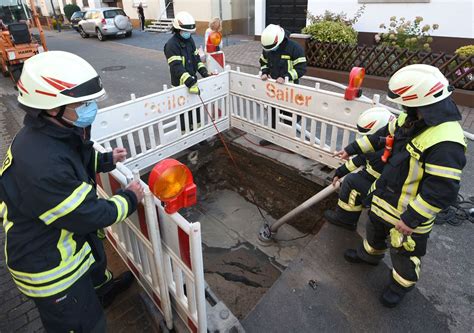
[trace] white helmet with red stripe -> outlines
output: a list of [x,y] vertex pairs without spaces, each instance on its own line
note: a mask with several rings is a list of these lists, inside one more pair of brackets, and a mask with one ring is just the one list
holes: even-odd
[[283,28],[278,25],[270,24],[263,31],[261,37],[261,42],[262,46],[265,51],[272,51],[278,48],[278,47],[283,41],[285,37],[285,32]]
[[376,132],[380,129],[384,127],[391,121],[395,119],[395,116],[389,111],[385,108],[381,107],[374,107],[365,111],[359,116],[357,124],[358,133],[362,135],[370,135]]
[[437,67],[423,64],[416,64],[403,67],[390,77],[389,83],[388,100],[409,107],[417,107],[429,105],[440,101],[451,95],[453,89],[446,78]]
[[50,52],[41,53],[34,56],[25,61],[20,79],[17,84],[19,93],[18,102],[21,104],[34,109],[49,110],[61,106],[79,102],[97,99],[106,94],[99,76],[95,69],[86,61],[77,55],[68,52],[58,51],[48,51]]
[[187,31],[192,33],[196,31],[196,25],[195,20],[191,14],[185,11],[182,11],[177,13],[173,21],[173,27],[178,30]]

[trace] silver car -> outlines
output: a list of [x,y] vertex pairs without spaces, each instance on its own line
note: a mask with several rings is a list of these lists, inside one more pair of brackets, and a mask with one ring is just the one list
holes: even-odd
[[96,35],[100,41],[104,41],[107,36],[120,36],[124,35],[128,37],[132,36],[132,25],[129,18],[121,8],[109,7],[104,8],[97,8],[88,10],[85,14],[83,18],[78,24],[78,28],[80,33],[83,38],[87,38],[91,35]]

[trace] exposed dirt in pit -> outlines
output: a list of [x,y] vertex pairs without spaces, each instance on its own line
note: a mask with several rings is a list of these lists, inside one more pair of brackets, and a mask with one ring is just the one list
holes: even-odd
[[271,264],[266,255],[256,249],[251,244],[243,243],[232,249],[211,248],[204,246],[204,255],[205,277],[212,290],[229,308],[236,317],[240,320],[244,318],[254,307],[260,299],[279,277],[281,272]]
[[[217,144],[217,147],[201,147],[199,151],[199,161],[197,165],[193,166],[187,163],[193,173],[198,189],[198,201],[205,201],[207,194],[216,190],[229,189],[238,193],[250,202],[254,201],[250,191],[253,192],[257,205],[270,214],[273,218],[278,219],[322,189],[320,186],[298,175],[295,171],[275,163],[265,158],[253,154],[231,144],[229,148],[241,172],[242,177],[239,176],[232,162],[223,147]],[[324,222],[323,215],[324,210],[335,207],[338,196],[334,194],[325,200],[307,210],[288,223],[303,233],[317,233]]]

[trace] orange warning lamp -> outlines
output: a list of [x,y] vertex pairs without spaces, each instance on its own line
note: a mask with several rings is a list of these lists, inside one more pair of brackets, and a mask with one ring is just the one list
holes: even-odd
[[362,95],[362,91],[360,88],[364,79],[365,75],[365,69],[361,67],[353,67],[350,73],[349,80],[349,86],[346,88],[344,98],[347,100],[352,100],[361,96]]
[[222,36],[220,32],[211,32],[209,36],[209,41],[211,44],[215,46],[219,46],[222,40]]
[[190,170],[185,165],[174,159],[165,159],[155,165],[150,174],[148,183],[151,192],[163,202],[166,213],[171,214],[176,212],[182,208],[191,206],[196,204],[197,200],[196,196],[197,188],[193,181],[193,177]]

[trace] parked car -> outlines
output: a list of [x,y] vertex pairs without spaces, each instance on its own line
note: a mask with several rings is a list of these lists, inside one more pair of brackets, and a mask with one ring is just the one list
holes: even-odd
[[78,24],[80,33],[83,38],[87,38],[91,35],[97,36],[100,41],[104,41],[107,36],[120,36],[124,35],[128,37],[132,36],[132,25],[129,18],[121,8],[107,7],[105,8],[99,8],[88,10],[85,14],[83,18]]
[[78,23],[83,19],[84,15],[87,12],[83,11],[77,11],[73,13],[70,20],[71,26],[74,29],[79,32]]

